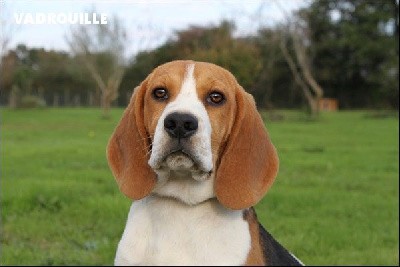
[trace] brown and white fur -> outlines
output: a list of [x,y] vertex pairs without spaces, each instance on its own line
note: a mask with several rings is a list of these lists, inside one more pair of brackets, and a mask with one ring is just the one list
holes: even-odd
[[[173,61],[157,67],[135,90],[129,104],[109,141],[107,152],[109,164],[122,192],[133,200],[124,232],[118,246],[115,261],[116,265],[289,265],[302,264],[277,243],[259,223],[252,206],[259,202],[273,182],[278,170],[278,156],[265,128],[251,95],[245,92],[230,72],[210,63],[187,61]],[[209,98],[215,92],[224,100],[214,104]],[[188,128],[183,127],[181,132],[172,132],[180,122],[189,124]],[[155,90],[161,90],[166,96],[158,99]],[[173,116],[173,127],[169,129],[166,121]],[[179,116],[175,118],[175,114],[185,114],[183,119]],[[184,121],[187,116],[190,121]]]

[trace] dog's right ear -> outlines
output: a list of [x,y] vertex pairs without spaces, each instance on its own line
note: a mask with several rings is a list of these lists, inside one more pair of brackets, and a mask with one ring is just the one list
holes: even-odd
[[145,128],[144,123],[143,109],[144,103],[144,97],[146,90],[146,82],[143,82],[140,86],[136,87],[130,100],[129,104],[125,110],[121,119],[110,139],[107,148],[107,157],[109,165],[118,184],[121,191],[130,198],[137,200],[146,197],[152,190],[156,183],[156,174],[148,164],[151,143],[150,138]]

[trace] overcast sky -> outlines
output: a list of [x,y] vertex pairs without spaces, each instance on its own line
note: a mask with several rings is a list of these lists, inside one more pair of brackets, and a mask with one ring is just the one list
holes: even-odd
[[[88,0],[84,1],[72,0],[0,0],[0,10],[2,20],[6,19],[8,24],[13,23],[15,27],[9,47],[13,49],[17,43],[24,43],[31,47],[43,47],[47,49],[69,50],[64,37],[71,25],[67,24],[21,24],[17,25],[15,17],[21,14],[52,13],[60,14],[81,13],[95,8],[96,12],[106,14],[110,19],[114,14],[121,18],[126,26],[131,43],[130,49],[131,53],[146,46],[154,47],[164,42],[176,30],[186,28],[190,25],[204,25],[217,24],[223,19],[228,19],[236,21],[238,34],[252,32],[257,28],[260,20],[269,25],[275,23],[283,18],[282,10],[278,7],[277,3],[281,5],[287,12],[305,5],[304,0],[249,0],[245,1],[235,0],[216,1],[204,0],[187,1],[181,0],[158,1],[118,0],[114,1],[108,0]],[[256,12],[262,6],[262,14]],[[251,16],[262,17],[262,20],[256,19]]]

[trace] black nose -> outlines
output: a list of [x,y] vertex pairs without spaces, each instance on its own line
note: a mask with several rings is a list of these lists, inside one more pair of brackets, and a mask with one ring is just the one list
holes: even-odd
[[196,131],[198,127],[198,120],[193,116],[189,114],[185,113],[179,113],[175,112],[170,114],[164,119],[164,127],[167,133],[173,138],[187,138],[194,134]]

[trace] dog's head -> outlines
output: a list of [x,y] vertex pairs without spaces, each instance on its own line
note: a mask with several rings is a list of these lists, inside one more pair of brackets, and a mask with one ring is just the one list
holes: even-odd
[[261,199],[273,182],[278,170],[278,157],[266,131],[262,120],[256,109],[254,100],[251,95],[245,92],[230,72],[213,64],[201,62],[185,61],[173,61],[158,67],[135,89],[129,104],[109,141],[107,152],[109,164],[122,192],[132,199],[141,199],[150,193],[177,198],[189,204],[196,204],[215,196],[223,206],[233,209],[242,209],[254,205]]

